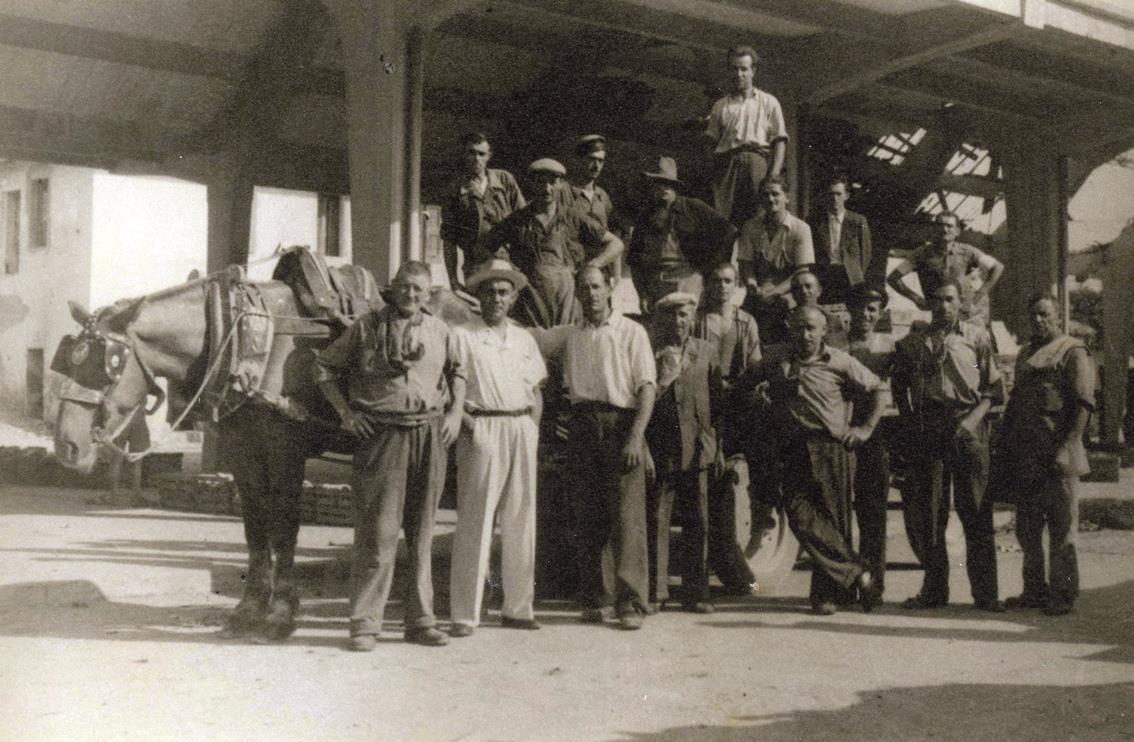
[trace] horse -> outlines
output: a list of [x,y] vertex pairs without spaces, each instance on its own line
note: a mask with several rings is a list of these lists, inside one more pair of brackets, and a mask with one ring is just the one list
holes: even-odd
[[[243,593],[220,633],[227,637],[259,635],[279,642],[293,634],[299,602],[293,567],[300,520],[300,502],[306,459],[328,452],[351,453],[356,441],[339,428],[337,417],[313,381],[312,366],[316,355],[343,327],[306,314],[292,287],[280,281],[243,282],[262,299],[258,316],[271,320],[274,330],[257,393],[232,403],[231,392],[222,401],[223,413],[215,423],[219,450],[226,458],[241,499],[244,532],[248,551],[248,567]],[[79,335],[62,340],[52,368],[66,375],[54,436],[55,455],[64,466],[90,473],[101,446],[123,454],[116,441],[138,415],[152,413],[159,404],[146,405],[150,396],[160,403],[163,393],[156,379],[166,379],[169,389],[185,398],[205,391],[220,366],[218,356],[224,349],[215,328],[210,331],[208,293],[218,279],[216,275],[194,280],[138,298],[122,300],[91,313],[72,303],[71,315],[83,328]],[[469,319],[475,309],[468,300],[445,289],[434,289],[429,304],[430,311],[452,325]],[[377,297],[372,305],[376,310],[384,303]]]

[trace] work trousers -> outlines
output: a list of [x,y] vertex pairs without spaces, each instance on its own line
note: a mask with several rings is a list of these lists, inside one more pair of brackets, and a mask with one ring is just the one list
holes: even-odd
[[474,627],[478,625],[494,530],[494,520],[498,515],[502,542],[503,616],[518,619],[533,619],[535,552],[536,476],[538,428],[530,415],[500,417],[474,416],[471,430],[463,428],[456,445],[457,469],[457,521],[452,550],[450,582],[451,620]]
[[373,437],[360,444],[354,456],[353,491],[356,511],[355,544],[351,578],[350,635],[379,634],[386,604],[393,581],[400,529],[405,531],[409,573],[403,597],[406,628],[434,626],[431,556],[435,513],[446,477],[447,451],[442,440],[442,420],[440,416],[415,427],[379,426]]
[[[1076,534],[1078,527],[1078,476],[1061,476],[1054,471],[1026,491],[1017,493],[1016,532],[1023,554],[1023,591],[1025,595],[1048,600],[1056,604],[1073,605],[1078,596],[1079,586],[1076,546]],[[1045,525],[1049,535],[1049,552],[1046,571],[1042,536]]]
[[619,615],[632,611],[646,612],[649,577],[644,464],[628,469],[622,465],[622,454],[636,411],[602,405],[583,403],[573,407],[568,440],[569,458],[567,467],[578,539],[579,601],[584,608],[598,608],[614,604]]
[[650,271],[641,270],[635,276],[635,286],[645,308],[652,312],[658,301],[671,293],[680,292],[691,294],[699,301],[703,290],[703,279],[702,274],[687,265],[664,270],[658,269]]
[[791,528],[802,546],[808,553],[814,565],[810,593],[813,604],[824,601],[841,599],[864,571],[862,561],[852,550],[850,544],[848,491],[853,474],[853,454],[840,442],[824,434],[813,433],[800,436],[792,436],[783,441],[778,454],[782,463],[783,504]]
[[758,151],[737,149],[714,156],[713,191],[715,209],[738,227],[757,213],[760,188],[768,173],[769,161],[766,155]]
[[673,473],[658,478],[648,492],[648,523],[651,571],[652,596],[659,604],[670,599],[668,585],[671,526],[675,505],[681,516],[682,531],[678,544],[677,556],[681,583],[679,599],[682,604],[690,604],[709,600],[708,559],[708,472],[695,470]]
[[950,495],[963,528],[966,542],[966,564],[972,595],[976,602],[995,601],[998,597],[997,571],[991,498],[986,497],[989,469],[989,435],[987,422],[982,422],[973,436],[959,428],[960,412],[935,408],[923,411],[917,432],[909,432],[910,458],[910,501],[905,505],[916,510],[916,517],[910,520],[920,532],[914,541],[919,544],[925,575],[921,593],[928,598],[949,600],[949,562],[945,537],[950,511]]
[[853,506],[859,530],[859,554],[872,571],[877,591],[881,593],[884,587],[886,556],[887,505],[889,490],[890,468],[889,452],[876,431],[875,436],[863,443],[855,452],[856,463],[855,468]]

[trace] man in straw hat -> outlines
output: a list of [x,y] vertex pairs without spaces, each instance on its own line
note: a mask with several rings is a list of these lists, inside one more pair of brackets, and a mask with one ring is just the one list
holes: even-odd
[[519,629],[539,629],[533,613],[534,586],[537,442],[542,401],[539,388],[548,374],[534,338],[507,317],[520,290],[527,285],[526,278],[504,259],[492,259],[468,279],[467,285],[480,301],[481,316],[453,330],[455,348],[467,375],[463,426],[457,442],[458,517],[451,558],[451,636],[470,636],[479,622],[484,582],[491,550],[494,520],[498,515],[502,539],[503,627]]
[[616,260],[624,249],[623,243],[593,218],[581,212],[575,202],[574,196],[564,181],[566,170],[562,164],[550,158],[535,160],[528,168],[536,188],[531,204],[508,217],[485,237],[478,250],[478,263],[493,257],[507,257],[527,278],[529,285],[516,304],[517,319],[528,326],[551,327],[574,322],[579,317],[574,278],[576,270],[584,264],[597,267],[605,266]]
[[699,299],[702,289],[702,272],[730,257],[736,233],[730,222],[702,201],[677,194],[684,186],[678,178],[676,161],[669,157],[661,157],[656,172],[642,172],[649,191],[649,203],[637,221],[631,240],[628,258],[644,313],[648,313],[660,298],[675,291],[690,293]]

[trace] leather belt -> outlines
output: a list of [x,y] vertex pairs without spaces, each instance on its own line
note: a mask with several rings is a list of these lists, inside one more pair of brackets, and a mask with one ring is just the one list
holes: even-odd
[[532,406],[526,407],[514,410],[489,410],[477,409],[469,410],[467,413],[474,417],[518,417],[530,415],[532,412]]

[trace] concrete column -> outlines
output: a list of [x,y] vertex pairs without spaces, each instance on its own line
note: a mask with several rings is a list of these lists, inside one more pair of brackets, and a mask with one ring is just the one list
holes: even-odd
[[1023,140],[1004,152],[1008,238],[1006,254],[998,256],[1006,266],[1004,276],[994,290],[994,317],[1004,320],[1009,329],[1023,342],[1027,331],[1027,300],[1033,293],[1058,292],[1066,246],[1066,219],[1060,215],[1067,209],[1065,189],[1059,183],[1064,170],[1056,153],[1039,140]]
[[407,13],[404,3],[376,0],[328,0],[326,4],[335,18],[342,42],[346,81],[349,162],[351,198],[353,261],[373,271],[380,285],[392,278],[402,260],[408,229],[410,197],[407,193],[407,124],[412,118],[407,112],[408,72]]
[[421,203],[421,173],[423,126],[423,110],[425,67],[424,63],[428,32],[416,28],[407,33],[406,118],[406,168],[405,211],[408,222],[405,250],[407,257],[416,260],[422,259],[424,250],[423,241],[424,224]]
[[[1124,408],[1131,401],[1126,399],[1126,380],[1131,342],[1134,337],[1131,326],[1134,321],[1134,293],[1129,289],[1134,283],[1134,227],[1128,226],[1107,248],[1103,288],[1104,363],[1103,408],[1104,414],[1100,415],[1100,438],[1108,450],[1118,450]],[[1126,445],[1132,445],[1128,439]]]
[[254,182],[248,174],[232,167],[218,172],[206,180],[208,217],[207,273],[222,270],[231,264],[246,264],[248,257]]

